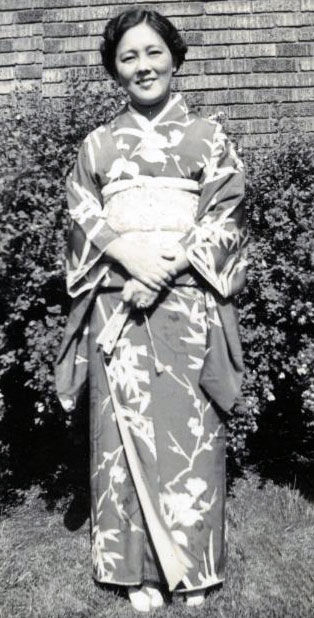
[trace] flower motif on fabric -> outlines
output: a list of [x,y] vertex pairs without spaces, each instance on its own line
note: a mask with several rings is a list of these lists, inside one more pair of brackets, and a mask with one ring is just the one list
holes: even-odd
[[110,581],[113,577],[113,573],[116,568],[116,560],[123,560],[123,556],[117,552],[108,551],[106,547],[106,541],[119,542],[117,537],[120,532],[118,529],[109,529],[102,532],[97,524],[96,526],[93,526],[92,533],[93,540],[92,547],[92,560],[97,577],[101,580],[105,580]]
[[77,194],[80,200],[76,205],[70,208],[70,214],[73,219],[80,225],[84,225],[87,220],[93,217],[99,217],[101,214],[101,206],[99,202],[90,191],[84,187],[79,185],[77,182],[73,181],[73,187]]
[[123,156],[119,158],[114,160],[109,171],[106,174],[109,179],[112,182],[119,179],[123,173],[133,178],[139,175],[139,167],[136,162],[129,161]]

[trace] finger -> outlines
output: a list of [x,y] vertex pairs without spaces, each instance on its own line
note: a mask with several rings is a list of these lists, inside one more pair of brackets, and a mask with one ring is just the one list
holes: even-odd
[[128,287],[127,289],[123,289],[121,295],[124,302],[129,302],[132,296],[132,292]]
[[161,269],[160,274],[161,280],[166,283],[171,281],[172,276],[172,272],[170,272],[174,269],[171,269],[171,271],[168,269]]
[[141,280],[146,286],[155,291],[159,292],[161,288],[160,280],[156,280],[156,281],[151,278],[151,276],[145,276],[141,278]]
[[172,260],[175,259],[176,253],[174,249],[163,249],[161,255],[161,257],[168,260]]

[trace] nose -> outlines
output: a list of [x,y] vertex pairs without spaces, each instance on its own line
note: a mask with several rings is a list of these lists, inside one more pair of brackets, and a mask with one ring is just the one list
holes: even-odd
[[150,72],[151,68],[150,66],[149,57],[148,58],[147,54],[140,54],[138,58],[137,67],[137,72],[141,74],[143,73]]

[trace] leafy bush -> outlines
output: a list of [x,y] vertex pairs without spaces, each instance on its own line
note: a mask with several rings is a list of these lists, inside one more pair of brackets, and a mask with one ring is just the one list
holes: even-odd
[[[35,91],[30,98],[16,94],[2,127],[3,138],[0,145],[0,157],[2,176],[0,187],[0,231],[2,242],[0,261],[0,275],[2,303],[0,310],[0,390],[5,411],[2,423],[3,455],[7,455],[6,441],[10,443],[10,460],[8,465],[16,468],[29,464],[27,453],[29,448],[30,460],[34,461],[34,437],[47,428],[47,441],[54,426],[63,420],[56,398],[54,384],[54,364],[68,310],[68,301],[65,289],[64,272],[65,239],[68,222],[65,188],[65,179],[73,165],[78,148],[88,132],[113,118],[123,103],[121,91],[113,87],[91,91],[84,82],[72,81],[68,87],[68,95],[61,106],[50,100],[44,100]],[[57,449],[53,443],[51,455],[53,459]]]
[[309,137],[298,135],[281,140],[272,150],[246,153],[247,175],[246,204],[251,236],[250,264],[247,286],[240,299],[240,311],[242,338],[245,353],[246,373],[241,401],[235,408],[231,423],[231,442],[236,448],[242,450],[249,430],[257,430],[255,439],[249,441],[259,459],[281,459],[284,466],[289,467],[291,461],[305,459],[309,462],[313,454],[311,450],[314,422],[314,383],[313,374],[314,346],[309,334],[314,315],[313,296],[311,296],[313,256],[314,245],[312,236],[313,222],[312,208],[313,198],[313,161],[314,149]]
[[[65,196],[65,178],[73,164],[78,146],[89,131],[112,118],[123,103],[123,94],[113,87],[106,92],[100,90],[92,92],[81,83],[70,83],[68,95],[61,107],[35,94],[30,101],[17,96],[7,114],[0,149],[2,180],[0,187],[0,230],[2,241],[0,264],[2,303],[0,311],[0,384],[2,409],[3,458],[10,473],[32,466],[30,476],[52,474],[65,463],[61,447],[64,432],[64,419],[55,397],[53,368],[68,308],[64,279],[64,255],[66,231],[68,223]],[[242,336],[247,369],[242,396],[229,417],[229,442],[231,449],[241,458],[248,454],[248,445],[261,460],[270,456],[270,436],[274,437],[279,456],[310,461],[310,441],[314,423],[314,385],[311,379],[310,366],[313,361],[313,348],[309,336],[313,307],[310,297],[310,216],[312,189],[310,182],[313,152],[306,137],[298,136],[267,151],[245,153],[248,174],[246,203],[252,240],[248,286],[239,299]]]

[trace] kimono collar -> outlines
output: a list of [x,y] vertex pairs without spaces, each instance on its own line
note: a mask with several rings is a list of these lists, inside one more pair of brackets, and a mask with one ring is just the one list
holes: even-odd
[[184,100],[180,92],[172,95],[164,107],[159,114],[150,120],[145,116],[141,114],[130,104],[128,106],[128,110],[131,114],[133,118],[142,129],[150,129],[151,130],[162,122],[186,120],[188,115],[188,109]]

